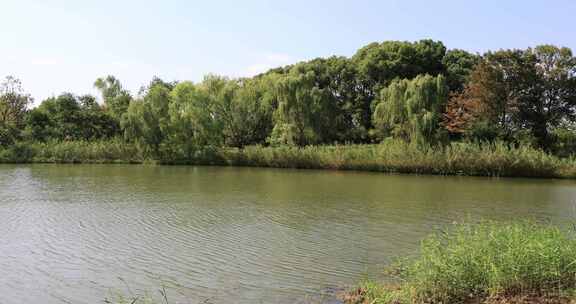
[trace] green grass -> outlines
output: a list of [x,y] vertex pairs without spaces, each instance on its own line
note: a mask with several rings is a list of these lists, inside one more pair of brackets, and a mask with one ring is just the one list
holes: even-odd
[[553,226],[525,222],[508,224],[485,222],[477,225],[464,224],[456,226],[451,232],[434,235],[424,240],[418,257],[397,267],[398,285],[380,284],[369,281],[364,282],[348,298],[348,303],[454,303],[485,302],[491,299],[497,299],[530,296],[540,299],[564,299],[565,304],[573,297],[576,286],[576,242],[573,232],[565,231]]
[[446,146],[428,147],[420,147],[396,140],[385,141],[381,144],[365,145],[344,145],[296,147],[284,146],[276,147],[250,146],[243,149],[210,147],[199,148],[187,157],[182,157],[177,153],[167,152],[161,157],[153,157],[137,145],[117,140],[86,142],[81,141],[38,143],[20,143],[4,149],[0,148],[0,162],[73,163],[145,163],[207,165],[256,166],[261,167],[348,170],[372,171],[381,172],[450,175],[567,178],[576,178],[576,160],[572,157],[560,158],[526,146],[512,147],[504,143],[484,144],[460,143],[452,143]]
[[221,150],[219,157],[231,165],[240,165],[270,167],[353,170],[404,173],[452,175],[505,176],[576,178],[576,161],[570,157],[562,159],[538,150],[527,147],[514,148],[502,143],[480,145],[464,143],[456,143],[443,147],[432,147],[422,148],[399,141],[390,141],[375,145],[323,146],[311,146],[302,148],[288,147],[248,147],[243,150]]
[[15,145],[4,149],[0,148],[0,162],[9,163],[143,163],[146,159],[142,151],[135,145],[126,143],[118,139],[103,141],[68,141],[39,143],[19,143]]

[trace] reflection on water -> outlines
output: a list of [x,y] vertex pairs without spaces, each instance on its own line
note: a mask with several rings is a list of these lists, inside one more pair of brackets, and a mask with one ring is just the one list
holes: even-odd
[[377,276],[381,267],[395,257],[414,253],[422,237],[453,222],[469,217],[494,219],[535,218],[564,223],[574,218],[575,182],[554,180],[400,176],[369,173],[241,168],[96,165],[37,165],[23,166],[1,165],[0,170],[0,303],[99,303],[113,291],[155,290],[164,284],[174,303],[196,303],[208,299],[213,303],[299,303],[304,297],[352,283],[366,275]]

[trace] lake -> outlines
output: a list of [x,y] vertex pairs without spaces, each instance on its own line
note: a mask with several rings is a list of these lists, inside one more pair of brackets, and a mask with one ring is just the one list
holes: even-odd
[[384,266],[396,257],[415,254],[422,237],[462,220],[531,218],[565,224],[575,218],[576,182],[561,180],[517,179],[392,175],[374,173],[248,168],[123,165],[0,165],[0,303],[102,303],[120,293],[127,295],[148,292],[157,298],[159,288],[165,287],[170,303],[304,303],[311,299],[329,299],[334,290],[350,285],[367,276],[378,279]]

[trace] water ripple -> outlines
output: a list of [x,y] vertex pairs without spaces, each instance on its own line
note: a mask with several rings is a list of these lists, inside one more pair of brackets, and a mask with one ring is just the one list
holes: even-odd
[[166,285],[174,301],[188,303],[210,299],[211,303],[301,303],[306,295],[318,296],[328,289],[353,283],[365,275],[378,275],[380,267],[395,257],[412,253],[424,236],[468,216],[502,219],[520,216],[546,218],[561,222],[569,218],[576,189],[573,183],[564,181],[469,179],[379,175],[371,174],[255,169],[123,166],[0,166],[0,270],[0,303],[99,303],[114,291],[131,292],[154,291]]

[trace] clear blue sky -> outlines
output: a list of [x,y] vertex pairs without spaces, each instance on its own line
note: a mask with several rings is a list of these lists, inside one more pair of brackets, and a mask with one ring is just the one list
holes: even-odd
[[442,41],[450,48],[460,48],[475,52],[504,48],[522,48],[547,43],[576,48],[576,0],[479,0],[475,1],[459,0],[434,1],[426,0],[372,0],[327,1],[299,0],[283,1],[245,0],[241,1],[127,0],[2,0],[0,11],[0,76],[13,75],[21,79],[25,88],[37,101],[67,91],[78,94],[97,93],[91,86],[97,77],[112,74],[118,77],[128,89],[135,91],[156,75],[168,80],[200,80],[207,72],[234,76],[248,76],[272,67],[321,56],[338,55],[350,56],[360,47],[370,42],[386,40],[414,40],[429,38]]

